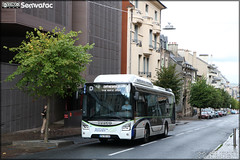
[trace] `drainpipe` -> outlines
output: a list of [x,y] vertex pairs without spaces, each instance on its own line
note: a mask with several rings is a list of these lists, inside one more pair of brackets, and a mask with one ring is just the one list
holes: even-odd
[[129,60],[129,74],[131,74],[131,56],[132,48],[131,50],[132,46],[131,48],[132,36],[132,21],[133,13],[133,9],[131,8],[130,10],[131,14],[130,27],[130,48],[129,57],[130,55]]

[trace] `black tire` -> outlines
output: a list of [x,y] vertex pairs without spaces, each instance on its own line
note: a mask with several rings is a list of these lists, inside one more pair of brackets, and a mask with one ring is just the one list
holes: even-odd
[[150,130],[148,126],[149,125],[145,126],[144,134],[143,143],[145,143],[149,142],[150,136]]
[[164,134],[163,132],[162,137],[164,137],[164,138],[168,136],[168,127],[167,122],[164,126]]
[[99,138],[99,141],[103,144],[107,143],[108,141],[108,139],[103,138]]

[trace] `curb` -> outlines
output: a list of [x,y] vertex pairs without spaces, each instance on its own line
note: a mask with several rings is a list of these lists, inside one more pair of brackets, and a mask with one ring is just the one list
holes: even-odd
[[[207,155],[203,158],[206,159],[239,159],[239,156],[238,158],[234,157],[239,154],[239,145],[238,143],[236,148],[234,148],[234,147],[231,141],[232,141],[232,139],[233,133],[231,133],[225,142],[224,142],[220,144],[213,150]],[[226,150],[225,150],[228,146],[231,146],[230,150],[228,150],[229,148]],[[237,132],[239,133],[239,129],[236,130],[238,130]],[[231,144],[229,145],[229,141]],[[239,136],[238,134],[237,136]],[[224,148],[224,151],[223,149]]]
[[59,140],[50,140],[46,143],[45,144],[44,140],[33,140],[29,141],[13,141],[13,146],[17,146],[32,147],[36,147],[51,148],[55,148],[62,147],[74,144],[73,141]]

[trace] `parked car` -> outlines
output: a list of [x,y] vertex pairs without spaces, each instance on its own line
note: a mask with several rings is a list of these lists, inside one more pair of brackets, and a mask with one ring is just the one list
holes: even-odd
[[215,113],[215,117],[217,117],[218,119],[219,115],[217,111],[216,110]]
[[215,117],[214,110],[210,108],[206,108],[201,111],[206,112],[207,112],[209,116],[209,118],[214,118]]
[[222,117],[223,115],[222,111],[218,111],[219,116]]
[[235,110],[231,110],[231,114],[236,114],[236,111]]
[[201,118],[204,119],[209,119],[209,114],[206,112],[201,112]]
[[227,111],[223,110],[222,112],[225,117],[227,115]]

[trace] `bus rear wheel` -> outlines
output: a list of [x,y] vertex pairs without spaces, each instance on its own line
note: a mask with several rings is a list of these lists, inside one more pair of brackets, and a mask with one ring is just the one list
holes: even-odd
[[144,143],[150,142],[149,141],[150,135],[150,131],[148,126],[146,126],[144,132],[143,144]]
[[164,133],[162,135],[163,137],[167,137],[168,135],[168,127],[167,122],[164,126]]

